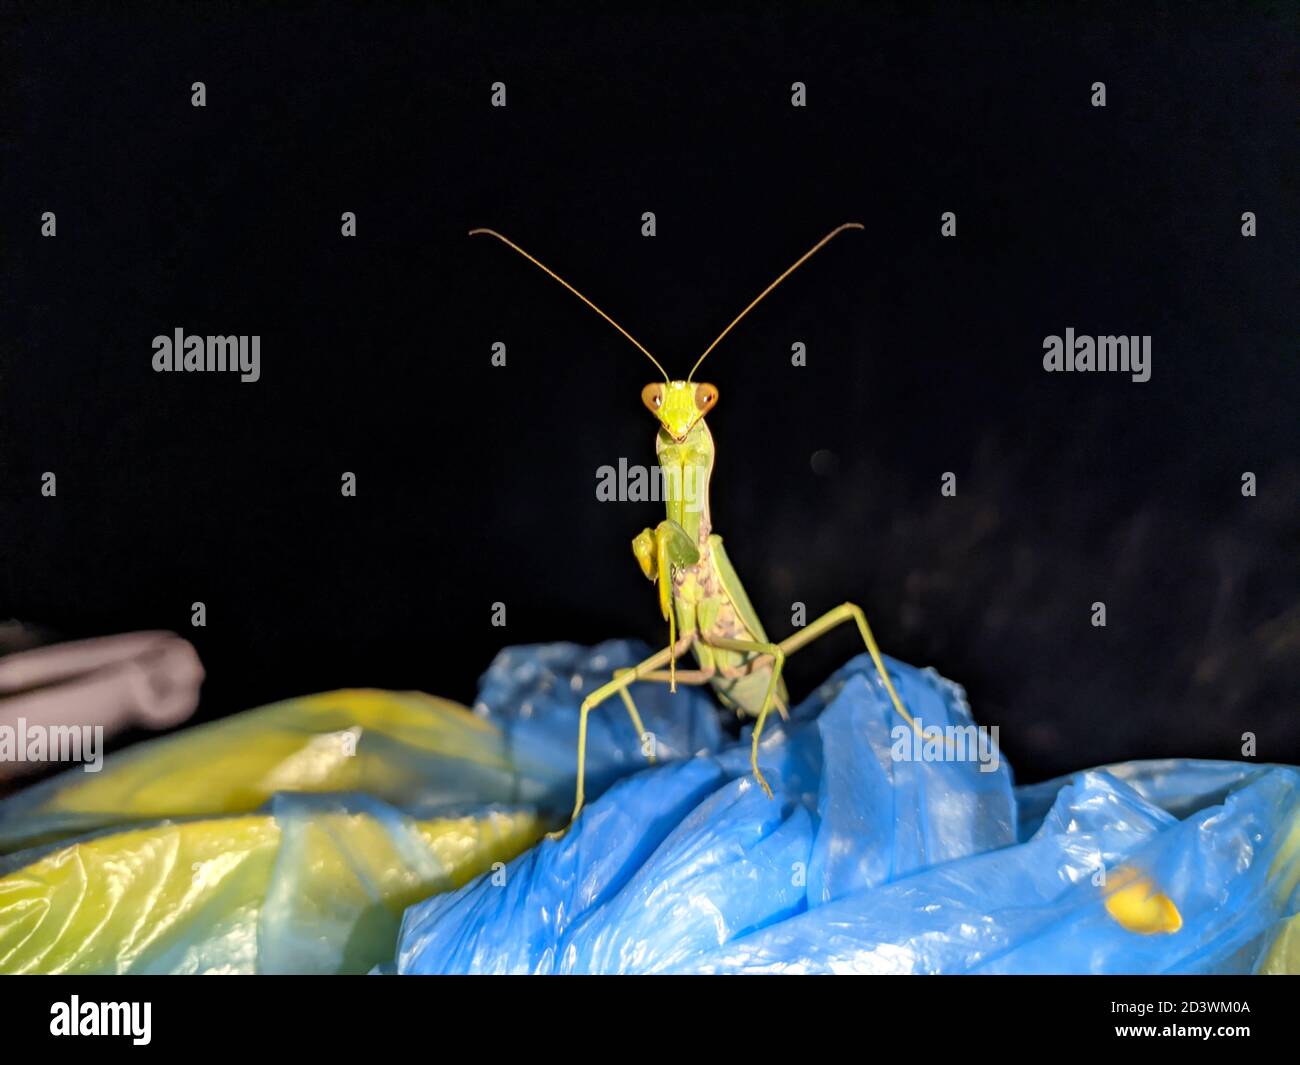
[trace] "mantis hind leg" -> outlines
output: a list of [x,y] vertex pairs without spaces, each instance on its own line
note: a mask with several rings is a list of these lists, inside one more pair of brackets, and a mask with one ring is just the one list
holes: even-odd
[[787,655],[795,652],[839,625],[851,619],[855,621],[863,641],[896,711],[905,720],[922,736],[922,730],[904,706],[884,666],[880,652],[864,613],[856,604],[846,602],[826,613],[798,632],[782,641],[780,646]]
[[787,651],[781,645],[766,642],[714,637],[706,641],[709,645],[720,649],[751,653],[773,659],[771,673],[762,705],[754,727],[751,746],[751,769],[756,779],[769,799],[773,798],[773,792],[758,766],[758,753],[760,737],[768,714],[776,702],[776,695]]

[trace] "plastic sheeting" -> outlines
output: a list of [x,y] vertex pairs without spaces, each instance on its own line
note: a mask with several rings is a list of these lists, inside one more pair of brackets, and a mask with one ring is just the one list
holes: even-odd
[[[789,727],[769,726],[760,760],[777,796],[769,801],[748,774],[748,742],[725,747],[711,757],[640,771],[591,804],[563,840],[543,842],[506,867],[505,882],[482,880],[413,906],[404,919],[395,967],[398,972],[844,972],[889,973],[1028,972],[1285,972],[1300,871],[1300,771],[1289,767],[1186,761],[1127,763],[1013,791],[1009,770],[992,745],[916,747],[896,717],[868,659],[856,658],[795,712]],[[888,666],[905,702],[926,727],[972,724],[961,690],[933,675],[892,661]]]
[[538,835],[537,819],[529,812],[490,811],[474,817],[416,822],[375,800],[335,801],[294,796],[275,799],[270,813],[136,828],[62,846],[0,878],[0,973],[361,973],[391,956],[403,907],[434,892],[448,890],[525,849]]
[[[614,640],[589,648],[569,643],[515,646],[501,651],[481,679],[473,713],[500,729],[508,761],[520,778],[528,782],[528,799],[552,811],[562,825],[573,805],[580,704],[585,695],[610,680],[614,670],[635,665],[651,654],[651,649],[638,641]],[[654,735],[656,759],[662,763],[717,750],[724,744],[717,705],[701,688],[683,686],[673,695],[664,684],[645,682],[634,685],[631,690],[645,729]],[[613,698],[589,716],[585,786],[589,794],[599,794],[614,780],[647,766],[641,742],[621,702]]]
[[392,803],[439,809],[464,804],[513,801],[518,790],[499,732],[457,704],[418,693],[358,690],[333,692],[285,701],[149,741],[110,756],[98,774],[74,768],[0,802],[0,853],[123,824],[252,812],[281,792],[331,793],[360,792]]
[[[145,743],[109,757],[100,773],[70,770],[0,802],[0,972],[158,973],[167,972],[362,972],[392,957],[403,907],[515,857],[561,817],[572,801],[578,705],[585,692],[649,653],[641,644],[616,642],[589,649],[566,644],[504,651],[483,679],[476,711],[429,695],[368,690],[339,691],[289,700]],[[673,700],[659,685],[640,685],[635,691],[648,727],[655,729],[661,761],[717,746],[720,734],[712,706],[702,695]],[[624,717],[604,721],[592,734],[593,791],[643,762],[630,724]]]
[[[279,793],[363,793],[425,816],[493,803],[530,804],[557,819],[572,806],[578,707],[584,694],[610,679],[612,670],[640,662],[650,650],[636,641],[612,641],[590,648],[567,644],[507,648],[483,676],[473,714],[458,703],[420,693],[364,689],[336,691],[287,700],[140,744],[111,756],[98,774],[72,769],[0,801],[0,854],[127,823],[253,812]],[[697,690],[671,696],[662,685],[646,683],[633,688],[644,723],[654,733],[660,762],[719,747],[721,736],[713,703]],[[644,764],[632,726],[618,703],[592,717],[589,741],[589,791],[596,794],[614,778]]]
[[1300,771],[1287,767],[1184,761],[1129,763],[1017,789],[996,746],[978,737],[961,689],[932,673],[889,662],[900,695],[926,727],[948,728],[947,742],[920,743],[897,717],[866,656],[854,659],[764,736],[761,761],[777,797],[769,801],[750,777],[748,732],[730,743],[707,692],[640,683],[633,691],[661,761],[648,769],[622,705],[614,699],[591,718],[589,794],[596,797],[564,839],[528,846],[567,812],[572,799],[578,708],[584,694],[647,652],[637,643],[614,642],[589,649],[564,644],[506,649],[485,675],[473,710],[420,694],[351,690],[290,700],[110,755],[99,775],[73,769],[0,803],[0,972],[444,972],[1287,972],[1300,965],[1297,899],[1300,870]]

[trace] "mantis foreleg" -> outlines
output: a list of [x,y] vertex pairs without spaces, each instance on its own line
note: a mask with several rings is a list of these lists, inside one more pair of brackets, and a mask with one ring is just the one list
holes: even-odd
[[[666,520],[659,523],[655,530],[645,529],[633,540],[633,551],[646,577],[656,582],[662,616],[669,622],[669,647],[677,644],[676,615],[673,605],[672,572],[673,566],[691,566],[699,561],[698,549],[684,529],[676,521]],[[676,691],[676,655],[669,658],[669,676],[670,690]]]

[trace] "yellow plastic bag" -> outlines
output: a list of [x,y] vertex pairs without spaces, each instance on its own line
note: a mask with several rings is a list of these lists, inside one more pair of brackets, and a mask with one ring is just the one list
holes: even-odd
[[363,972],[391,958],[402,912],[409,903],[454,887],[531,846],[545,828],[533,810],[518,806],[531,787],[512,766],[500,730],[456,703],[419,693],[345,690],[289,700],[147,742],[109,757],[98,774],[75,768],[0,802],[0,904],[0,972],[152,973],[191,972]]
[[403,908],[415,901],[459,885],[528,848],[544,828],[530,811],[488,811],[472,817],[415,821],[374,800],[355,800],[361,808],[348,809],[334,800],[277,799],[271,814],[213,819],[127,830],[61,846],[0,880],[0,973],[356,973],[391,959]]
[[532,801],[528,783],[515,771],[499,730],[457,703],[416,692],[342,690],[288,700],[153,740],[110,756],[98,774],[75,768],[0,802],[0,855],[111,826],[255,812],[274,794],[360,792],[411,809],[429,810]]
[[1300,975],[1300,914],[1281,922],[1275,939],[1259,970],[1263,975]]

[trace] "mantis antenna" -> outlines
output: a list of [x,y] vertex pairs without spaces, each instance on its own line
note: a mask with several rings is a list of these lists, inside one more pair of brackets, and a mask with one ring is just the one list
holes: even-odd
[[708,347],[693,366],[687,380],[691,381],[695,372],[707,356],[730,331],[761,301],[790,275],[824,246],[840,233],[849,229],[865,229],[861,223],[846,223],[834,229],[818,242],[771,283],[736,317]]
[[570,284],[545,265],[501,234],[488,228],[477,228],[469,231],[469,235],[488,235],[496,238],[521,255],[567,289],[603,318],[650,359],[668,382],[669,376],[662,366],[646,348],[612,318]]

